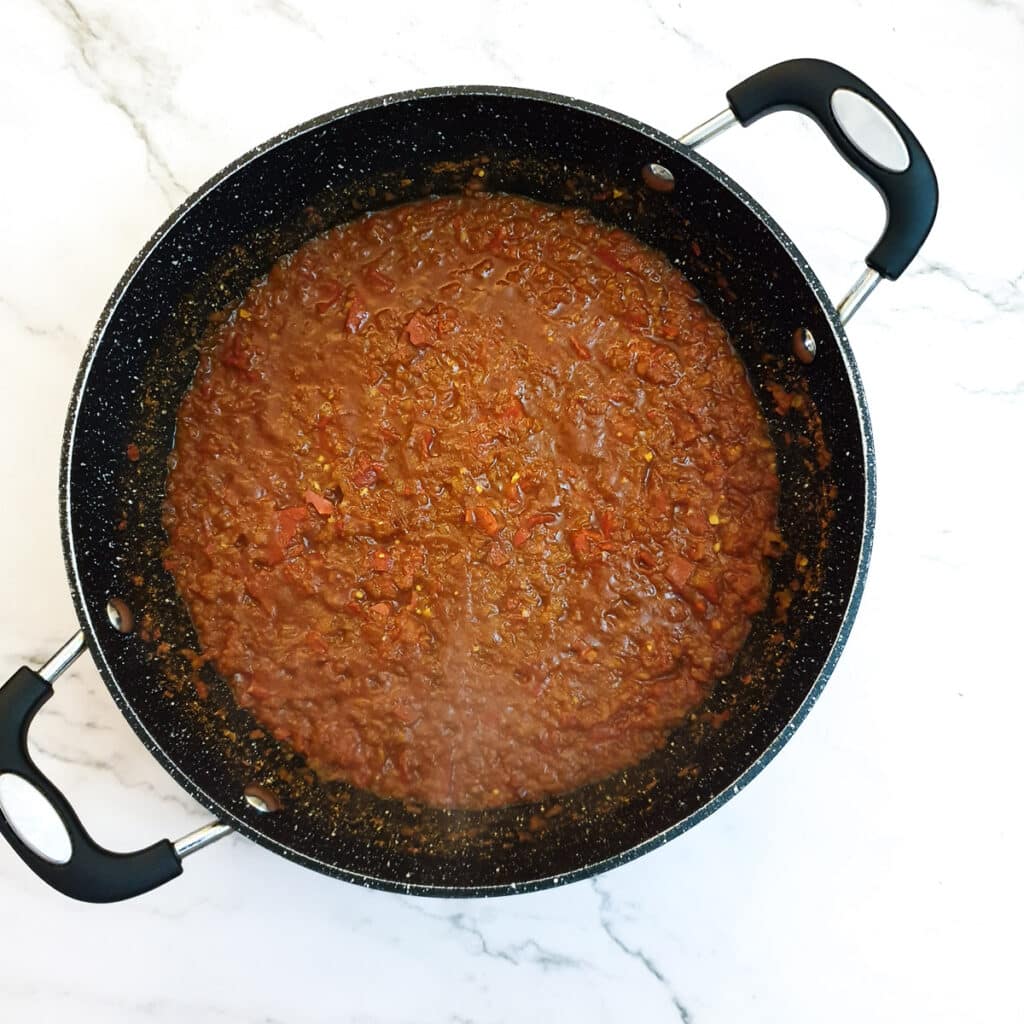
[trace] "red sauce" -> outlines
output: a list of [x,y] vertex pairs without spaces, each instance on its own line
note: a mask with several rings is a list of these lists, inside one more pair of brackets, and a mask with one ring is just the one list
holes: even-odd
[[778,488],[774,452],[746,375],[722,328],[663,256],[585,214],[512,196],[426,200],[374,214],[320,236],[277,264],[207,339],[194,384],[181,405],[165,503],[167,558],[207,654],[265,728],[303,753],[323,778],[341,778],[379,794],[450,807],[478,808],[538,799],[609,775],[655,751],[728,669],[767,597]]

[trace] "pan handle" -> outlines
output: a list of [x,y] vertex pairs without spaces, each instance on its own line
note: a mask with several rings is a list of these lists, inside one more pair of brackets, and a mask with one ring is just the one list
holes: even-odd
[[738,123],[746,127],[767,114],[780,110],[795,110],[814,119],[840,154],[882,194],[888,215],[883,233],[865,260],[869,269],[838,308],[842,319],[848,319],[881,277],[894,280],[900,276],[923,245],[935,220],[938,203],[938,186],[931,162],[915,136],[890,106],[861,79],[833,63],[816,59],[798,59],[782,62],[753,75],[726,92],[730,107],[679,140],[694,147]]
[[53,695],[53,681],[85,648],[79,633],[38,672],[23,666],[0,688],[0,775],[16,775],[34,787],[49,803],[63,825],[70,841],[71,853],[66,862],[58,862],[36,850],[20,834],[0,804],[0,831],[23,861],[46,883],[65,895],[85,902],[108,903],[131,898],[156,888],[182,873],[181,858],[232,830],[216,822],[175,843],[165,839],[137,852],[121,853],[106,850],[91,838],[63,793],[37,768],[28,751],[28,731],[37,712]]

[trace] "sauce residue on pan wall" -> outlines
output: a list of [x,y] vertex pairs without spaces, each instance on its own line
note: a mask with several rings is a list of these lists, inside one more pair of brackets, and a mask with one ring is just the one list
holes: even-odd
[[775,454],[745,372],[721,327],[666,258],[584,213],[503,195],[421,201],[373,214],[315,239],[277,264],[213,330],[180,412],[163,516],[170,540],[165,559],[191,612],[203,650],[266,729],[301,751],[323,778],[340,778],[377,793],[447,807],[484,808],[536,800],[609,775],[654,751],[728,670],[769,590],[768,556],[777,548]]

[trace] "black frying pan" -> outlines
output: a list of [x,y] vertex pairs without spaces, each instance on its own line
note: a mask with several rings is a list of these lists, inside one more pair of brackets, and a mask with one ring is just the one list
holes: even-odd
[[[61,469],[61,516],[67,569],[82,629],[40,672],[22,667],[0,690],[0,772],[21,775],[49,798],[70,835],[72,854],[56,864],[27,845],[0,811],[0,831],[40,878],[71,897],[100,902],[131,897],[180,875],[182,857],[233,829],[299,863],[365,885],[418,894],[463,896],[528,891],[580,878],[633,858],[680,833],[721,805],[770,760],[806,715],[839,657],[859,601],[871,544],[874,503],[873,453],[866,406],[842,324],[880,278],[897,278],[923,243],[934,219],[938,192],[930,161],[901,119],[862,81],[830,63],[799,59],[758,73],[728,93],[729,108],[680,142],[618,114],[564,97],[489,87],[416,91],[356,104],[289,131],[243,157],[201,189],[170,217],[128,269],[101,316],[71,398]],[[732,672],[664,748],[633,768],[553,801],[486,811],[443,811],[386,801],[341,783],[321,784],[296,752],[264,735],[208,665],[200,673],[211,695],[199,700],[190,652],[198,647],[188,616],[161,561],[160,507],[178,404],[192,377],[209,314],[239,299],[252,280],[311,236],[361,212],[431,194],[456,192],[481,179],[487,188],[585,208],[669,254],[726,326],[750,374],[776,442],[782,483],[780,519],[787,550],[775,566],[773,600],[756,622]],[[127,854],[110,853],[93,843],[66,800],[29,759],[26,740],[31,718],[52,693],[51,683],[87,645],[119,706],[150,752],[219,821],[186,838]],[[860,280],[837,310],[792,242],[744,191],[691,148],[733,122],[745,125],[777,109],[796,109],[816,119],[841,154],[883,193],[889,220]],[[889,123],[889,149],[868,148],[845,131],[865,101]],[[124,457],[130,441],[141,451],[135,463]]]

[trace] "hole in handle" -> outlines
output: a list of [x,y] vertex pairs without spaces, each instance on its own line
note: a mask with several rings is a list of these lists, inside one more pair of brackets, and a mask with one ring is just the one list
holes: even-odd
[[836,89],[830,99],[831,110],[841,129],[851,144],[867,158],[882,168],[897,173],[905,171],[910,167],[910,154],[898,131],[885,114],[870,101],[858,93],[848,89]]
[[10,773],[0,774],[0,812],[20,840],[40,857],[54,864],[64,864],[71,860],[72,848],[70,837],[62,821],[50,803],[33,784],[20,776]]

